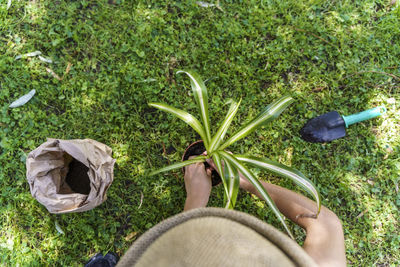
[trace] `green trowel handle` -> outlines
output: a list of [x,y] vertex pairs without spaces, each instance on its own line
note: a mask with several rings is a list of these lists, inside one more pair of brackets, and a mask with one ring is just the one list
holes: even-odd
[[351,125],[359,122],[373,118],[381,115],[385,113],[386,112],[386,108],[383,106],[379,106],[365,111],[347,116],[342,116],[345,122],[346,128]]

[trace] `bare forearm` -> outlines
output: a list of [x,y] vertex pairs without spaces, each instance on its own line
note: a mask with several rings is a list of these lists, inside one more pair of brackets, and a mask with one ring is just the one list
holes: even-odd
[[[308,218],[305,216],[311,216],[317,213],[317,207],[316,203],[305,197],[301,195],[289,190],[273,184],[268,183],[261,181],[261,183],[267,191],[270,196],[284,216],[296,223],[303,228],[306,229],[309,225],[314,219]],[[247,191],[261,198],[262,198],[261,194],[256,190],[254,186],[247,182],[242,187]]]
[[192,209],[206,207],[209,199],[209,197],[201,196],[203,197],[193,196],[188,196],[186,199],[184,207],[184,211],[187,211]]
[[[319,266],[346,266],[346,262],[344,242],[344,237],[341,223],[337,216],[330,210],[322,206],[319,214],[317,218],[312,218],[312,215],[316,214],[317,210],[317,206],[315,202],[301,195],[282,187],[264,182],[261,182],[282,214],[306,230],[307,234],[304,243],[303,248],[316,262]],[[240,184],[242,188],[262,198],[260,194],[253,185],[246,181]]]

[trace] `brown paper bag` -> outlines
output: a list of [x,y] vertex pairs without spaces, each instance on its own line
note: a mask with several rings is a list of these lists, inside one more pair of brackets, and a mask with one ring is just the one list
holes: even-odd
[[29,183],[32,196],[47,208],[50,213],[57,213],[80,212],[89,210],[99,205],[106,200],[106,193],[113,180],[113,169],[115,161],[111,156],[112,152],[111,148],[92,139],[74,140],[47,139],[47,141],[31,152],[29,154],[26,162],[27,172],[27,179]]

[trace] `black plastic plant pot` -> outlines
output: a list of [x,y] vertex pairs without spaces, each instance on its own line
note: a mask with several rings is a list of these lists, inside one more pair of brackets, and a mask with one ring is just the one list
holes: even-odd
[[[182,158],[182,161],[188,160],[190,156],[196,156],[200,155],[204,152],[206,151],[204,144],[202,140],[200,140],[195,142],[188,146]],[[214,186],[219,185],[222,181],[220,176],[216,170],[212,170],[211,178],[212,180],[212,186]],[[206,162],[204,162],[205,168],[209,168],[211,166]],[[185,173],[185,168],[182,168],[183,173]]]

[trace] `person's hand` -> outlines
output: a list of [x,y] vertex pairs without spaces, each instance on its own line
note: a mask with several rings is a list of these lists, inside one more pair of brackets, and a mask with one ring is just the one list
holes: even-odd
[[[208,201],[211,191],[212,186],[211,181],[211,173],[212,171],[209,167],[206,171],[204,163],[195,163],[185,167],[185,174],[184,176],[186,192],[187,192],[187,197],[184,210],[187,210],[200,207],[204,207],[207,205]],[[188,158],[192,160],[196,156],[192,156]]]
[[[240,183],[240,187],[245,190],[248,191],[253,187],[251,183],[239,172]],[[206,159],[206,161],[210,166],[212,169],[218,171],[216,166],[213,160],[209,158],[210,159]],[[224,169],[224,161],[221,161],[222,169]],[[228,153],[230,153],[229,151]]]

